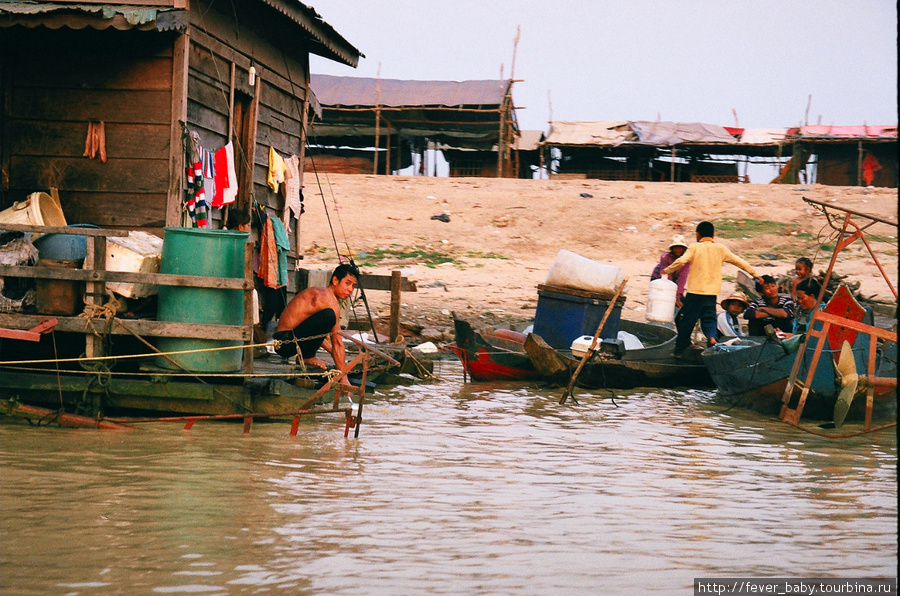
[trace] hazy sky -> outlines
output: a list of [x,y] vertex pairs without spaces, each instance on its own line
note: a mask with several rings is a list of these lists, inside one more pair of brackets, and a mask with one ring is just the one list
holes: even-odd
[[810,94],[809,124],[897,124],[897,10],[894,0],[580,0],[537,1],[533,0],[307,0],[323,18],[366,56],[356,69],[311,56],[312,73],[375,78],[379,68],[381,78],[413,80],[453,80],[496,79],[509,77],[517,26],[522,27],[512,76],[521,80],[512,91],[521,128],[547,130],[547,120],[657,120],[735,125],[734,108],[740,126],[750,128],[787,127],[803,124]]

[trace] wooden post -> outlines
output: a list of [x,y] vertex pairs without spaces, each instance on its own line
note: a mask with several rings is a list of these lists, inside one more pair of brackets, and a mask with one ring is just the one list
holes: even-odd
[[387,131],[385,169],[385,175],[390,175],[391,141],[391,125],[390,121],[386,121],[387,127]]
[[376,81],[375,100],[375,138],[373,174],[378,175],[378,154],[380,142],[380,121],[381,117],[380,102],[380,62],[379,64]]
[[229,99],[228,124],[228,133],[226,143],[232,141],[234,134],[234,101],[235,93],[236,71],[236,65],[233,59],[230,63]]
[[401,285],[401,272],[398,270],[393,270],[391,276],[391,292],[390,321],[389,338],[392,343],[396,341],[399,335],[399,319],[400,307]]
[[675,164],[676,150],[673,145],[671,148],[671,156],[670,177],[670,181],[675,183]]
[[[306,94],[301,105],[302,114],[300,114],[301,126],[298,156],[299,154],[299,163],[298,167],[299,175],[299,184],[302,193],[305,170],[305,148],[307,143],[309,122],[308,116],[309,112],[309,100],[310,90],[306,88]],[[294,249],[298,259],[300,259],[302,254],[301,239],[301,218],[297,216],[294,231]]]
[[[106,237],[86,236],[86,243],[87,247],[85,263],[85,268],[97,271],[105,271],[106,265]],[[104,281],[86,283],[85,303],[86,307],[95,306],[101,306],[106,292],[106,285]],[[101,338],[91,332],[86,335],[86,343],[85,356],[90,358],[103,356],[103,343]]]
[[166,226],[178,226],[182,225],[183,184],[185,172],[185,163],[181,122],[187,120],[187,106],[190,39],[189,33],[180,36],[175,40],[173,51],[171,114],[169,140],[169,184],[167,190],[167,198],[165,220]]
[[863,184],[862,174],[863,154],[863,150],[862,139],[858,143],[858,149],[857,172],[857,186],[862,186]]
[[249,339],[244,342],[243,359],[243,372],[246,374],[252,374],[253,370],[253,348],[248,347],[254,343],[253,324],[254,313],[253,302],[253,274],[252,270],[253,248],[253,243],[248,241],[244,246],[244,253],[243,257],[244,269],[244,279],[248,286],[244,291],[244,301],[243,299],[244,311],[243,324],[245,328],[249,330]]

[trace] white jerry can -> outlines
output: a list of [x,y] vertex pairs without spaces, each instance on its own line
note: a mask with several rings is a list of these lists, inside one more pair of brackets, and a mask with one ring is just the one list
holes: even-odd
[[673,323],[676,303],[677,284],[666,278],[660,278],[650,282],[649,287],[648,298],[646,310],[646,319],[651,321],[663,323]]

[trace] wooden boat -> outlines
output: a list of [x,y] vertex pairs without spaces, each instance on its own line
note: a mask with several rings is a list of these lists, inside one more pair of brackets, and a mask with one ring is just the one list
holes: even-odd
[[501,329],[478,332],[468,322],[454,317],[455,345],[449,346],[463,364],[468,375],[475,381],[524,380],[537,378],[539,374],[524,349],[525,335],[508,329]]
[[[677,331],[658,325],[622,319],[618,329],[637,337],[645,347],[638,349],[626,350],[623,355],[598,353],[584,365],[577,379],[577,385],[586,388],[603,388],[626,389],[641,387],[707,387],[712,385],[711,378],[699,358],[699,348],[689,348],[680,359],[673,358],[672,354]],[[539,336],[533,333],[528,335],[524,347],[535,367],[546,380],[562,385],[567,384],[582,358],[572,355],[571,350],[558,350],[550,346]]]
[[[802,413],[804,417],[816,420],[833,420],[837,400],[842,388],[842,377],[839,368],[843,343],[847,341],[853,362],[844,360],[851,370],[865,370],[869,359],[869,339],[865,334],[842,328],[833,328],[827,335],[815,368],[810,370],[820,339],[811,336],[801,356],[797,355],[804,339],[800,335],[783,341],[774,336],[741,338],[728,345],[717,345],[703,351],[701,357],[716,385],[719,395],[730,403],[777,416],[784,405],[783,398],[796,358],[801,357],[796,379],[811,379]],[[841,286],[822,312],[872,326],[873,312],[859,305],[845,286]],[[876,377],[896,377],[897,350],[895,342],[880,342],[874,356]],[[896,388],[881,388],[874,392],[875,419],[896,417]],[[855,400],[846,416],[850,419],[862,420],[865,416],[865,400]],[[796,387],[787,406],[792,409],[797,407],[801,390]],[[812,328],[822,330],[821,321]]]

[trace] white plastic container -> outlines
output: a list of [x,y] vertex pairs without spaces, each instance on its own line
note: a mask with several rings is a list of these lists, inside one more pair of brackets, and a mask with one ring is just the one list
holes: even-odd
[[[131,231],[127,237],[108,237],[106,246],[107,270],[140,273],[159,273],[161,254],[164,240],[154,235],[139,231]],[[106,284],[109,289],[127,298],[137,298],[157,294],[158,287],[154,284],[114,282]]]
[[[0,222],[12,224],[57,227],[64,227],[68,224],[53,190],[53,195],[42,192],[31,193],[25,201],[15,203],[10,207],[0,213]],[[32,241],[36,240],[42,234],[32,233]]]
[[676,304],[677,284],[665,278],[660,278],[650,282],[649,287],[648,298],[646,310],[646,319],[651,321],[663,323],[672,323],[674,320],[674,313]]
[[[577,358],[583,358],[585,354],[589,351],[594,337],[585,335],[577,338],[572,342],[571,347],[572,355]],[[601,341],[599,337],[595,349],[599,347]]]
[[614,293],[622,282],[624,277],[623,273],[618,266],[602,264],[567,250],[560,250],[549,270],[544,284],[601,293]]

